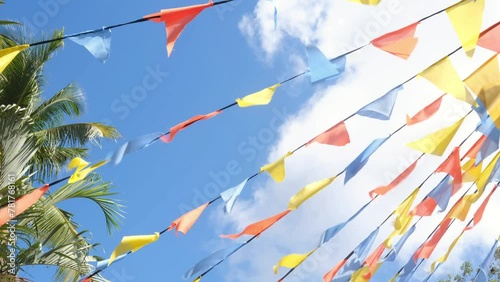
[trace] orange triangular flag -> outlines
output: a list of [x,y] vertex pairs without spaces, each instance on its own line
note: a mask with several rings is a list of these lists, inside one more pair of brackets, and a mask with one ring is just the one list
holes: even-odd
[[323,282],[331,282],[339,270],[346,264],[347,260],[348,259],[344,259],[335,266],[327,273],[323,276]]
[[442,99],[445,95],[444,93],[443,95],[438,98],[428,105],[421,110],[412,117],[411,118],[407,115],[406,119],[406,123],[408,126],[424,121],[428,119],[436,113],[439,109],[441,105]]
[[437,168],[435,172],[444,172],[450,175],[454,179],[454,183],[461,183],[462,181],[462,176],[460,158],[460,147],[455,147],[452,152],[444,162]]
[[486,140],[487,136],[486,135],[482,135],[467,152],[464,157],[466,157],[472,159],[476,159],[477,155],[481,149],[483,145],[483,144]]
[[499,22],[482,32],[477,43],[477,45],[488,49],[497,53],[500,53],[500,22]]
[[406,59],[410,56],[416,45],[418,41],[418,38],[414,38],[415,34],[416,28],[419,23],[420,22],[416,22],[398,30],[385,34],[371,41],[371,44],[378,48],[401,58]]
[[473,217],[473,222],[465,228],[465,230],[469,230],[475,227],[481,220],[484,213],[486,207],[493,193],[496,191],[497,187],[496,184],[493,189],[492,189],[490,193],[480,206],[475,213]]
[[179,131],[183,130],[192,124],[201,120],[205,120],[213,117],[221,113],[223,111],[214,111],[214,112],[204,115],[198,115],[191,118],[174,126],[170,128],[170,133],[167,135],[163,135],[160,139],[163,141],[168,143],[172,141],[175,136]]
[[169,231],[173,229],[174,228],[176,228],[176,234],[177,236],[177,232],[181,232],[184,234],[186,234],[197,220],[204,210],[209,204],[210,203],[206,203],[188,212],[172,222],[168,229]]
[[386,248],[384,243],[381,243],[372,253],[371,255],[367,257],[364,263],[364,265],[369,266],[370,272],[363,276],[366,279],[370,279],[373,273],[374,274],[375,272],[377,267],[377,263],[380,259],[385,249]]
[[164,22],[165,24],[167,36],[167,42],[166,46],[169,57],[174,47],[175,42],[187,24],[191,21],[201,12],[205,9],[214,5],[211,0],[206,4],[196,5],[177,8],[164,10],[161,10],[161,12],[148,15],[143,17],[152,20],[150,21],[159,22]]
[[415,252],[414,256],[414,260],[417,261],[418,258],[423,258],[427,259],[429,258],[439,242],[444,235],[448,229],[448,228],[451,223],[452,219],[448,218],[446,218],[440,223],[439,227],[432,237],[428,240]]
[[248,225],[242,232],[238,234],[220,235],[221,238],[228,238],[235,239],[240,237],[245,234],[248,235],[257,235],[257,236],[285,216],[291,211],[289,210],[285,210],[285,211],[273,216],[255,223]]
[[384,195],[390,191],[404,180],[412,173],[416,166],[418,161],[418,158],[414,163],[407,168],[398,176],[388,185],[384,186],[380,186],[369,192],[370,197],[373,199],[377,196],[380,195]]
[[38,201],[42,196],[49,188],[49,184],[46,184],[40,188],[34,190],[27,194],[15,199],[15,208],[9,208],[8,205],[0,209],[0,226],[2,226],[15,217],[22,213]]
[[344,121],[342,121],[320,134],[315,137],[306,144],[309,145],[315,142],[322,144],[338,146],[343,146],[350,143],[350,138]]

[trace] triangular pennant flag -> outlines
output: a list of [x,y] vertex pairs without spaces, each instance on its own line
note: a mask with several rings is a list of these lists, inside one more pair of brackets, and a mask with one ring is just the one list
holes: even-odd
[[487,197],[485,199],[481,205],[474,214],[472,223],[465,228],[465,230],[469,230],[475,227],[480,222],[482,218],[487,205],[488,205],[490,199],[494,192],[496,191],[497,187],[496,185],[491,191]]
[[413,216],[418,216],[422,217],[427,216],[431,216],[433,212],[437,206],[437,204],[436,200],[430,197],[426,197],[417,205],[409,212]]
[[446,217],[447,218],[454,218],[463,221],[465,220],[473,202],[474,202],[474,194],[470,195],[467,195],[459,199],[456,203],[448,213]]
[[323,282],[331,282],[336,275],[339,271],[341,269],[342,269],[347,262],[347,259],[344,259],[341,261],[336,265],[327,273],[323,276]]
[[460,147],[455,147],[452,152],[448,157],[435,171],[436,173],[439,172],[443,172],[448,174],[454,178],[455,182],[462,182],[461,162],[460,153]]
[[334,181],[336,177],[331,177],[333,178],[328,178],[308,184],[293,196],[291,198],[289,201],[288,208],[290,210],[294,210],[298,208],[301,204],[316,194]]
[[459,100],[474,104],[474,102],[471,97],[465,86],[465,85],[453,66],[451,61],[448,56],[447,56],[432,65],[419,74],[419,76],[423,77],[433,84],[441,90],[451,95],[455,98]]
[[492,154],[496,152],[499,148],[499,143],[488,138],[487,138],[482,145],[476,157],[475,162],[476,165],[483,161],[485,159]]
[[390,119],[397,97],[398,93],[403,90],[403,85],[399,85],[394,88],[384,95],[360,109],[357,113],[359,115],[376,119],[382,120],[386,120]]
[[25,211],[30,207],[36,203],[49,189],[49,185],[45,183],[45,185],[26,194],[20,197],[15,200],[15,208],[10,207],[7,205],[0,209],[0,227],[7,223],[8,221],[13,219],[17,216]]
[[153,242],[157,241],[160,236],[159,232],[155,232],[154,235],[144,235],[128,236],[124,236],[119,244],[115,249],[111,255],[109,259],[108,266],[119,256],[126,253],[130,251],[135,252],[145,246]]
[[417,26],[420,22],[417,22],[392,32],[383,35],[371,41],[372,45],[384,51],[399,57],[406,60],[410,56],[417,44],[419,38],[415,38],[415,33]]
[[449,225],[451,224],[452,220],[451,218],[446,218],[440,223],[439,227],[429,240],[428,240],[417,250],[413,256],[413,258],[415,262],[420,258],[428,259],[434,250],[441,239],[448,229]]
[[344,121],[341,121],[327,130],[313,138],[306,144],[307,146],[315,142],[322,144],[338,146],[343,146],[350,143],[350,137],[348,132]]
[[364,209],[370,205],[370,202],[368,202],[354,214],[346,221],[336,225],[329,228],[322,234],[319,246],[318,247],[327,242],[330,240],[351,221],[357,217]]
[[79,157],[77,157],[72,159],[68,165],[68,169],[72,170],[70,169],[76,168],[75,172],[72,174],[68,181],[68,183],[73,183],[81,180],[85,178],[89,173],[103,165],[107,163],[107,160],[101,161],[89,167],[86,167],[90,164],[89,163]]
[[344,181],[344,185],[361,170],[365,166],[369,159],[372,154],[383,144],[389,139],[389,136],[382,138],[376,139],[369,144],[362,153],[347,166]]
[[499,22],[482,32],[477,43],[477,45],[495,52],[496,53],[500,53],[500,22]]
[[240,99],[236,99],[236,101],[239,107],[246,107],[260,105],[265,105],[269,104],[276,90],[281,84],[278,83],[270,87],[266,88],[262,90],[246,96]]
[[277,265],[273,266],[273,270],[275,274],[277,274],[280,266],[281,267],[290,268],[290,269],[295,268],[303,262],[307,257],[311,255],[311,253],[315,251],[314,250],[310,252],[305,254],[290,254],[285,256],[281,258]]
[[416,166],[418,161],[418,159],[417,159],[407,168],[399,175],[388,185],[382,186],[380,186],[369,192],[370,197],[373,199],[377,196],[382,195],[384,195],[400,184],[403,181],[412,173]]
[[172,52],[175,43],[187,24],[192,21],[195,17],[205,9],[214,5],[211,0],[206,4],[196,5],[177,8],[164,10],[161,10],[161,12],[148,15],[143,17],[152,21],[157,22],[164,22],[166,27],[167,41],[166,48],[169,57]]
[[[96,265],[94,271],[95,272],[101,271],[108,267],[110,258],[109,260],[109,257],[108,259],[99,261],[96,262]],[[128,253],[125,253],[115,258],[114,261],[115,263],[121,260],[126,257]]]
[[415,149],[424,153],[442,156],[451,141],[457,132],[465,118],[464,117],[450,126],[443,128],[428,135],[416,141],[407,144],[408,147]]
[[496,128],[495,122],[491,119],[492,118],[488,116],[484,118],[479,122],[476,132],[477,131],[487,136],[487,138],[491,139],[492,142],[499,143],[500,141],[500,129]]
[[306,53],[308,61],[310,79],[312,84],[326,79],[337,79],[345,70],[346,60],[345,56],[338,57],[332,60],[328,60],[324,54],[315,46],[309,44],[306,48]]
[[97,59],[102,63],[106,62],[110,55],[111,49],[111,29],[102,29],[101,31],[89,33],[69,38],[69,39],[78,44],[84,47]]
[[165,142],[168,143],[172,141],[178,132],[199,121],[209,119],[223,112],[219,110],[203,115],[197,115],[170,128],[170,130],[169,134],[165,135],[163,135],[160,139]]
[[268,164],[262,167],[261,166],[260,172],[261,172],[265,171],[269,173],[272,178],[277,182],[281,182],[284,180],[285,176],[285,159],[293,154],[292,152],[287,152],[287,154],[279,159],[273,163]]
[[239,196],[241,192],[245,186],[248,180],[248,178],[236,186],[228,189],[222,192],[220,195],[223,201],[225,202],[224,209],[226,213],[230,213],[238,196]]
[[206,203],[186,213],[177,219],[172,222],[168,229],[169,231],[173,229],[174,227],[176,230],[176,234],[177,236],[177,232],[181,232],[185,235],[191,228],[198,219],[205,209],[209,204],[210,203]]
[[139,137],[129,141],[124,144],[110,156],[107,160],[112,163],[116,165],[120,163],[125,155],[130,154],[148,147],[148,146],[152,145],[155,141],[159,139],[162,134],[158,132],[159,133],[153,133],[145,135]]
[[467,152],[464,156],[464,157],[469,158],[475,160],[477,157],[477,155],[481,149],[484,143],[487,138],[488,137],[484,135],[482,136],[481,136]]
[[[484,10],[485,4],[485,0],[469,0],[467,1],[462,1],[446,9],[447,15],[457,34],[463,48],[467,55],[467,56],[472,57],[481,31]],[[465,17],[469,20],[464,21]]]
[[393,214],[397,216],[395,220],[394,225],[395,229],[394,230],[385,241],[386,247],[388,248],[392,248],[392,240],[395,236],[404,234],[408,229],[411,223],[413,216],[409,214],[409,212],[414,201],[420,190],[420,188],[416,188],[394,211]]
[[496,127],[500,129],[500,99],[498,93],[500,86],[500,73],[498,59],[498,55],[495,55],[469,76],[465,81],[466,84],[477,96],[489,113],[491,118],[495,123]]
[[441,105],[444,94],[438,98],[422,109],[412,117],[410,118],[407,114],[406,120],[406,124],[409,126],[422,122],[428,119],[434,115],[439,109]]
[[[378,265],[379,267],[378,263],[383,253],[386,248],[384,243],[382,243],[374,250],[370,256],[368,256],[364,263],[364,265],[368,267],[368,271],[364,271],[364,274],[361,276],[365,279],[369,279],[376,271]],[[353,277],[355,276],[354,274]]]
[[235,239],[240,237],[243,235],[252,235],[257,236],[264,231],[270,227],[290,212],[290,210],[285,210],[285,211],[260,221],[254,223],[247,226],[241,233],[237,234],[224,235],[220,235],[221,238],[228,238]]
[[450,175],[447,175],[427,196],[433,199],[434,199],[437,204],[440,208],[440,212],[442,212],[446,209],[453,192],[453,183],[450,178]]
[[380,263],[375,263],[372,271],[369,266],[364,266],[353,273],[350,281],[353,282],[368,282],[370,281],[373,274],[379,269],[382,264]]
[[0,73],[2,73],[5,69],[18,54],[25,49],[26,49],[30,46],[27,44],[23,45],[20,45],[2,49],[0,49]]
[[483,193],[486,186],[490,181],[495,172],[495,168],[499,169],[497,168],[497,162],[499,162],[500,154],[500,150],[496,155],[481,174],[477,182],[476,183],[477,190],[476,194],[476,198],[474,199],[474,203],[475,202],[480,198]]
[[410,258],[403,268],[402,269],[401,273],[399,275],[399,282],[408,282],[412,281],[410,280],[414,273],[415,273],[417,265],[423,259],[420,259],[417,261],[414,260],[413,257],[410,257]]
[[398,241],[391,250],[391,251],[385,260],[390,261],[394,261],[398,255],[404,245],[409,237],[412,235],[416,228],[415,224],[414,226],[413,224],[412,226]]
[[[240,243],[223,249],[222,249],[215,252],[197,263],[190,269],[184,274],[183,278],[188,279],[198,274],[206,272],[213,268],[242,247],[247,243]],[[198,277],[197,280],[199,281],[202,277]]]
[[498,240],[496,240],[489,252],[482,263],[479,266],[478,274],[477,275],[474,281],[477,282],[488,282],[489,280],[488,276],[490,272],[491,266],[495,257],[495,254],[497,250],[498,246]]

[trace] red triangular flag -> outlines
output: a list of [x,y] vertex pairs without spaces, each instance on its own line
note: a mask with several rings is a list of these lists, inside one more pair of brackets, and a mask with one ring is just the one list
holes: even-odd
[[409,214],[413,216],[422,216],[420,217],[427,216],[431,216],[437,205],[436,201],[432,198],[431,197],[427,197],[423,200],[411,210]]
[[432,237],[428,240],[415,252],[414,256],[414,260],[417,262],[418,258],[423,258],[427,259],[429,258],[439,242],[446,232],[452,220],[451,218],[446,218],[440,223],[439,227]]
[[335,266],[327,273],[323,276],[323,282],[331,282],[332,280],[340,269],[346,264],[347,260],[348,259],[344,259]]
[[373,200],[377,195],[384,195],[398,185],[404,180],[412,173],[416,166],[418,161],[418,158],[414,163],[407,168],[388,185],[378,187],[368,193]]
[[167,42],[166,46],[169,57],[174,47],[175,42],[187,24],[191,21],[201,12],[205,9],[214,5],[211,0],[206,4],[196,5],[177,8],[162,10],[161,12],[148,15],[143,17],[155,22],[164,22],[165,24],[167,36]]
[[368,280],[371,279],[372,274],[376,272],[377,264],[381,257],[385,249],[385,242],[384,242],[378,246],[369,257],[367,257],[364,263],[364,265],[369,266],[370,270],[371,271],[362,277]]
[[285,211],[273,216],[255,223],[248,225],[241,233],[237,234],[224,235],[220,235],[221,238],[228,238],[235,239],[245,234],[248,235],[258,235],[267,229],[282,218],[287,215],[290,211],[291,210],[285,210]]
[[493,193],[496,191],[497,187],[496,184],[493,189],[492,189],[490,193],[475,213],[473,218],[473,222],[465,228],[465,230],[469,230],[475,227],[481,220],[486,207]]
[[383,35],[371,41],[372,45],[378,48],[401,58],[406,59],[410,56],[416,45],[419,39],[414,37],[417,25],[420,23],[417,22],[400,29]]
[[486,141],[487,137],[486,135],[482,135],[467,152],[464,157],[466,157],[472,159],[476,159],[477,155],[480,151],[482,147],[484,142]]
[[490,27],[481,33],[481,34],[477,43],[477,45],[495,52],[500,54],[500,23],[496,23],[496,24]]
[[46,184],[40,188],[34,190],[29,193],[22,196],[16,199],[15,200],[15,208],[9,208],[8,205],[0,209],[0,226],[2,226],[15,217],[22,213],[34,204],[46,193],[49,188],[49,184]]
[[320,134],[315,137],[306,144],[309,145],[315,142],[322,144],[338,146],[343,146],[350,143],[350,139],[349,134],[345,125],[344,121],[342,121]]
[[458,184],[462,182],[462,175],[460,159],[460,147],[455,147],[452,152],[444,162],[437,168],[435,172],[444,172],[450,175],[454,180],[454,184]]
[[172,141],[175,136],[179,131],[183,130],[192,124],[201,120],[205,120],[213,117],[221,113],[223,111],[217,111],[204,115],[198,115],[193,117],[170,128],[170,133],[159,138],[163,141],[168,143]]
[[422,109],[412,117],[411,118],[407,115],[406,119],[406,123],[408,126],[424,121],[428,119],[436,113],[439,109],[441,105],[442,99],[443,98],[445,94],[444,94],[438,98]]

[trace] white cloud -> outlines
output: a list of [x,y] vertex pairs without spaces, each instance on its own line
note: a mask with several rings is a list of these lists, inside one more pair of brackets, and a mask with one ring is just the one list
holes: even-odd
[[[231,267],[227,281],[273,281],[285,274],[283,269],[277,277],[272,272],[272,268],[282,256],[291,253],[305,253],[316,247],[322,232],[327,228],[345,220],[369,200],[368,191],[380,185],[386,184],[412,162],[419,154],[403,145],[444,126],[451,124],[468,112],[467,105],[450,97],[446,97],[440,112],[429,121],[404,129],[393,137],[375,153],[363,170],[344,187],[342,176],[319,194],[309,200],[228,260]],[[252,14],[245,15],[240,22],[240,30],[256,49],[256,54],[264,54],[265,59],[298,52],[289,48],[291,42],[314,43],[320,47],[328,57],[333,57],[345,51],[364,44],[376,36],[403,26],[450,5],[455,1],[407,1],[385,0],[377,7],[367,7],[347,1],[315,0],[307,1],[294,0],[278,1],[278,30],[273,31],[272,6],[268,0],[259,0]],[[445,14],[441,14],[422,23],[417,30],[419,44],[409,60],[405,61],[370,46],[348,56],[349,71],[339,83],[317,90],[299,112],[290,116],[280,129],[278,140],[272,148],[267,160],[274,161],[288,151],[336,123],[420,71],[457,47],[459,43]],[[299,151],[286,161],[287,177],[283,183],[262,180],[250,183],[247,192],[252,191],[249,199],[239,201],[231,215],[214,214],[222,219],[220,229],[240,231],[247,225],[275,214],[286,209],[289,198],[307,183],[337,174],[374,139],[387,135],[404,123],[406,113],[413,114],[442,94],[433,85],[422,79],[417,79],[405,85],[405,90],[399,94],[396,106],[390,121],[371,120],[363,117],[354,117],[346,123],[353,142],[345,147],[333,147],[315,144]],[[428,175],[443,161],[444,157],[424,156],[416,170],[403,184],[386,196],[378,199],[326,246],[310,258],[285,281],[310,281],[317,280],[344,257],[386,217]],[[500,212],[500,207],[491,203],[479,227],[466,233],[440,272],[455,271],[462,260],[470,259],[471,244],[484,252],[474,252],[474,256],[483,257],[500,230],[494,216]],[[444,215],[440,214],[420,221],[417,230],[401,253],[397,265],[402,266]],[[466,59],[461,50],[451,58],[463,78],[491,56],[491,52],[479,49],[473,60]],[[455,223],[424,267],[446,252],[448,246],[464,225]],[[475,127],[478,118],[470,116],[463,125],[452,144],[457,146]],[[417,201],[421,200],[441,179],[441,174],[431,178],[422,188]],[[492,13],[500,8],[488,3],[484,28],[497,20]],[[391,224],[385,224],[379,234],[376,245],[391,231]],[[303,65],[295,54],[292,60],[295,66]],[[416,276],[426,276],[422,266]],[[500,195],[494,195],[490,202],[498,202]],[[477,135],[463,145],[468,148]],[[456,194],[452,203],[459,198]]]

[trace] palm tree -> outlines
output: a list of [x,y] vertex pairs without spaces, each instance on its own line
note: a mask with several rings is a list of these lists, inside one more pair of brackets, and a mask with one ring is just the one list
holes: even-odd
[[[56,177],[67,162],[77,156],[85,157],[88,153],[88,149],[83,147],[89,143],[98,143],[101,138],[118,138],[119,134],[114,128],[100,123],[83,123],[65,124],[66,119],[79,117],[83,113],[84,99],[82,91],[75,84],[71,83],[46,101],[41,98],[44,83],[43,66],[63,44],[60,40],[55,42],[27,49],[20,53],[3,72],[0,77],[0,208],[8,205],[8,186],[14,181],[16,198],[33,189],[33,179],[38,179],[45,182]],[[95,245],[89,243],[87,231],[79,231],[78,223],[72,220],[73,214],[58,207],[59,202],[80,198],[91,200],[104,212],[108,233],[119,227],[119,221],[122,216],[121,205],[110,198],[116,194],[110,190],[113,186],[108,182],[103,182],[99,175],[93,173],[80,182],[64,185],[56,190],[54,188],[39,201],[22,214],[17,217],[16,230],[17,243],[9,247],[9,231],[6,225],[0,227],[0,281],[18,281],[17,274],[27,265],[51,265],[57,267],[56,277],[57,281],[76,281],[83,275],[88,274],[91,270],[88,262],[96,259],[88,254]],[[21,44],[27,41],[17,29],[7,29],[0,38],[0,43],[3,48]],[[9,256],[12,247],[16,253],[15,263],[9,265]],[[62,32],[56,31],[51,38],[58,38],[62,36]],[[94,280],[99,281],[101,277],[97,276]]]

